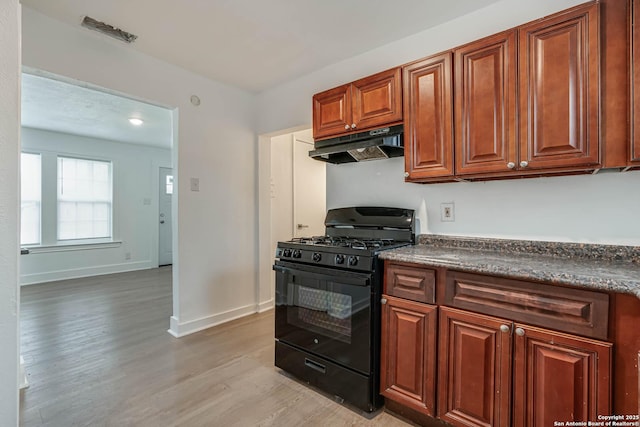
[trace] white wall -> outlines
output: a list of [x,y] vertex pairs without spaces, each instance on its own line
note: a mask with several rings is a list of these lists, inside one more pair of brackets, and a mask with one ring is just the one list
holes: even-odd
[[0,110],[0,344],[0,426],[18,426],[18,382],[19,360],[18,356],[19,342],[19,329],[18,325],[19,307],[18,277],[19,183],[20,119],[20,8],[17,0],[0,2]]
[[[23,65],[93,84],[176,109],[177,127],[177,143],[174,150],[173,166],[177,174],[177,193],[174,198],[174,219],[178,225],[174,229],[174,316],[171,320],[171,332],[180,335],[235,317],[256,311],[256,214],[256,177],[255,173],[256,155],[254,96],[241,90],[220,84],[137,52],[134,45],[130,46],[89,31],[58,22],[25,7],[23,13]],[[200,178],[200,192],[189,191],[190,177]],[[202,101],[199,107],[191,105],[189,99],[195,93]],[[216,52],[200,52],[206,55]]]
[[[428,231],[432,233],[497,237],[621,244],[640,244],[640,196],[640,172],[549,178],[473,183],[458,183],[422,185],[403,183],[403,158],[346,165],[330,165],[327,169],[327,208],[364,204],[393,205],[419,209],[424,200],[427,207]],[[490,6],[436,27],[322,69],[259,95],[259,132],[263,133],[311,122],[311,100],[314,93],[448,49],[581,3],[583,0],[503,0]],[[455,201],[456,222],[442,223],[439,219],[440,202]],[[427,229],[422,223],[422,233]]]
[[[158,178],[160,166],[171,167],[171,150],[124,143],[22,127],[22,150],[40,153],[43,163],[52,166],[50,176],[43,176],[43,193],[48,182],[50,194],[56,192],[56,159],[58,154],[111,161],[113,170],[113,239],[122,243],[116,247],[112,245],[82,250],[43,252],[34,249],[30,255],[21,257],[21,285],[71,278],[157,267],[158,217]],[[42,218],[55,218],[57,205],[52,198],[48,204],[43,204]],[[55,242],[42,241],[44,245]],[[145,198],[150,203],[145,205]],[[130,259],[125,259],[128,252]]]

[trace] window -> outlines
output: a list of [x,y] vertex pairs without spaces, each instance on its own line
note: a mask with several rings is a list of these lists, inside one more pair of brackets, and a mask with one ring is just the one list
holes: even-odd
[[174,178],[172,175],[166,175],[165,192],[165,194],[170,195],[172,195],[173,194]]
[[41,156],[38,154],[26,153],[21,153],[21,228],[20,241],[21,245],[39,244],[41,241]]
[[99,238],[110,238],[112,234],[112,166],[110,162],[64,157],[58,157],[58,228],[57,232],[58,240],[86,239]]

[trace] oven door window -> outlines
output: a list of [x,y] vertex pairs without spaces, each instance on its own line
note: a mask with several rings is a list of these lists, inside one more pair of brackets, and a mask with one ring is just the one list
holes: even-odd
[[371,309],[371,297],[370,278],[369,274],[349,273],[313,267],[312,271],[300,271],[293,269],[276,270],[276,338],[287,343],[361,371],[365,373],[369,372],[370,363]]
[[290,284],[289,293],[292,297],[292,301],[287,311],[288,322],[293,325],[310,330],[327,337],[331,337],[350,345],[352,334],[352,296],[335,292]]

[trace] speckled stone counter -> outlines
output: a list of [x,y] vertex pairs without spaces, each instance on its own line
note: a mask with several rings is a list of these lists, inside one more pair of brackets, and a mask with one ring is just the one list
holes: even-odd
[[380,255],[382,259],[413,263],[462,271],[519,279],[531,280],[632,294],[640,298],[640,247],[546,242],[476,238],[466,238],[446,236],[420,235],[417,245],[382,251]]

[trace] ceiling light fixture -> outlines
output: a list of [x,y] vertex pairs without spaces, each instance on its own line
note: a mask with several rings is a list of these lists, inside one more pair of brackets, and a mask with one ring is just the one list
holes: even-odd
[[85,16],[81,24],[84,27],[96,31],[127,43],[131,43],[136,40],[138,36],[127,32],[113,26],[97,20],[92,18],[88,16]]
[[138,118],[132,118],[134,117],[130,118],[129,117],[129,121],[132,125],[137,126],[141,126],[144,122],[142,119]]

